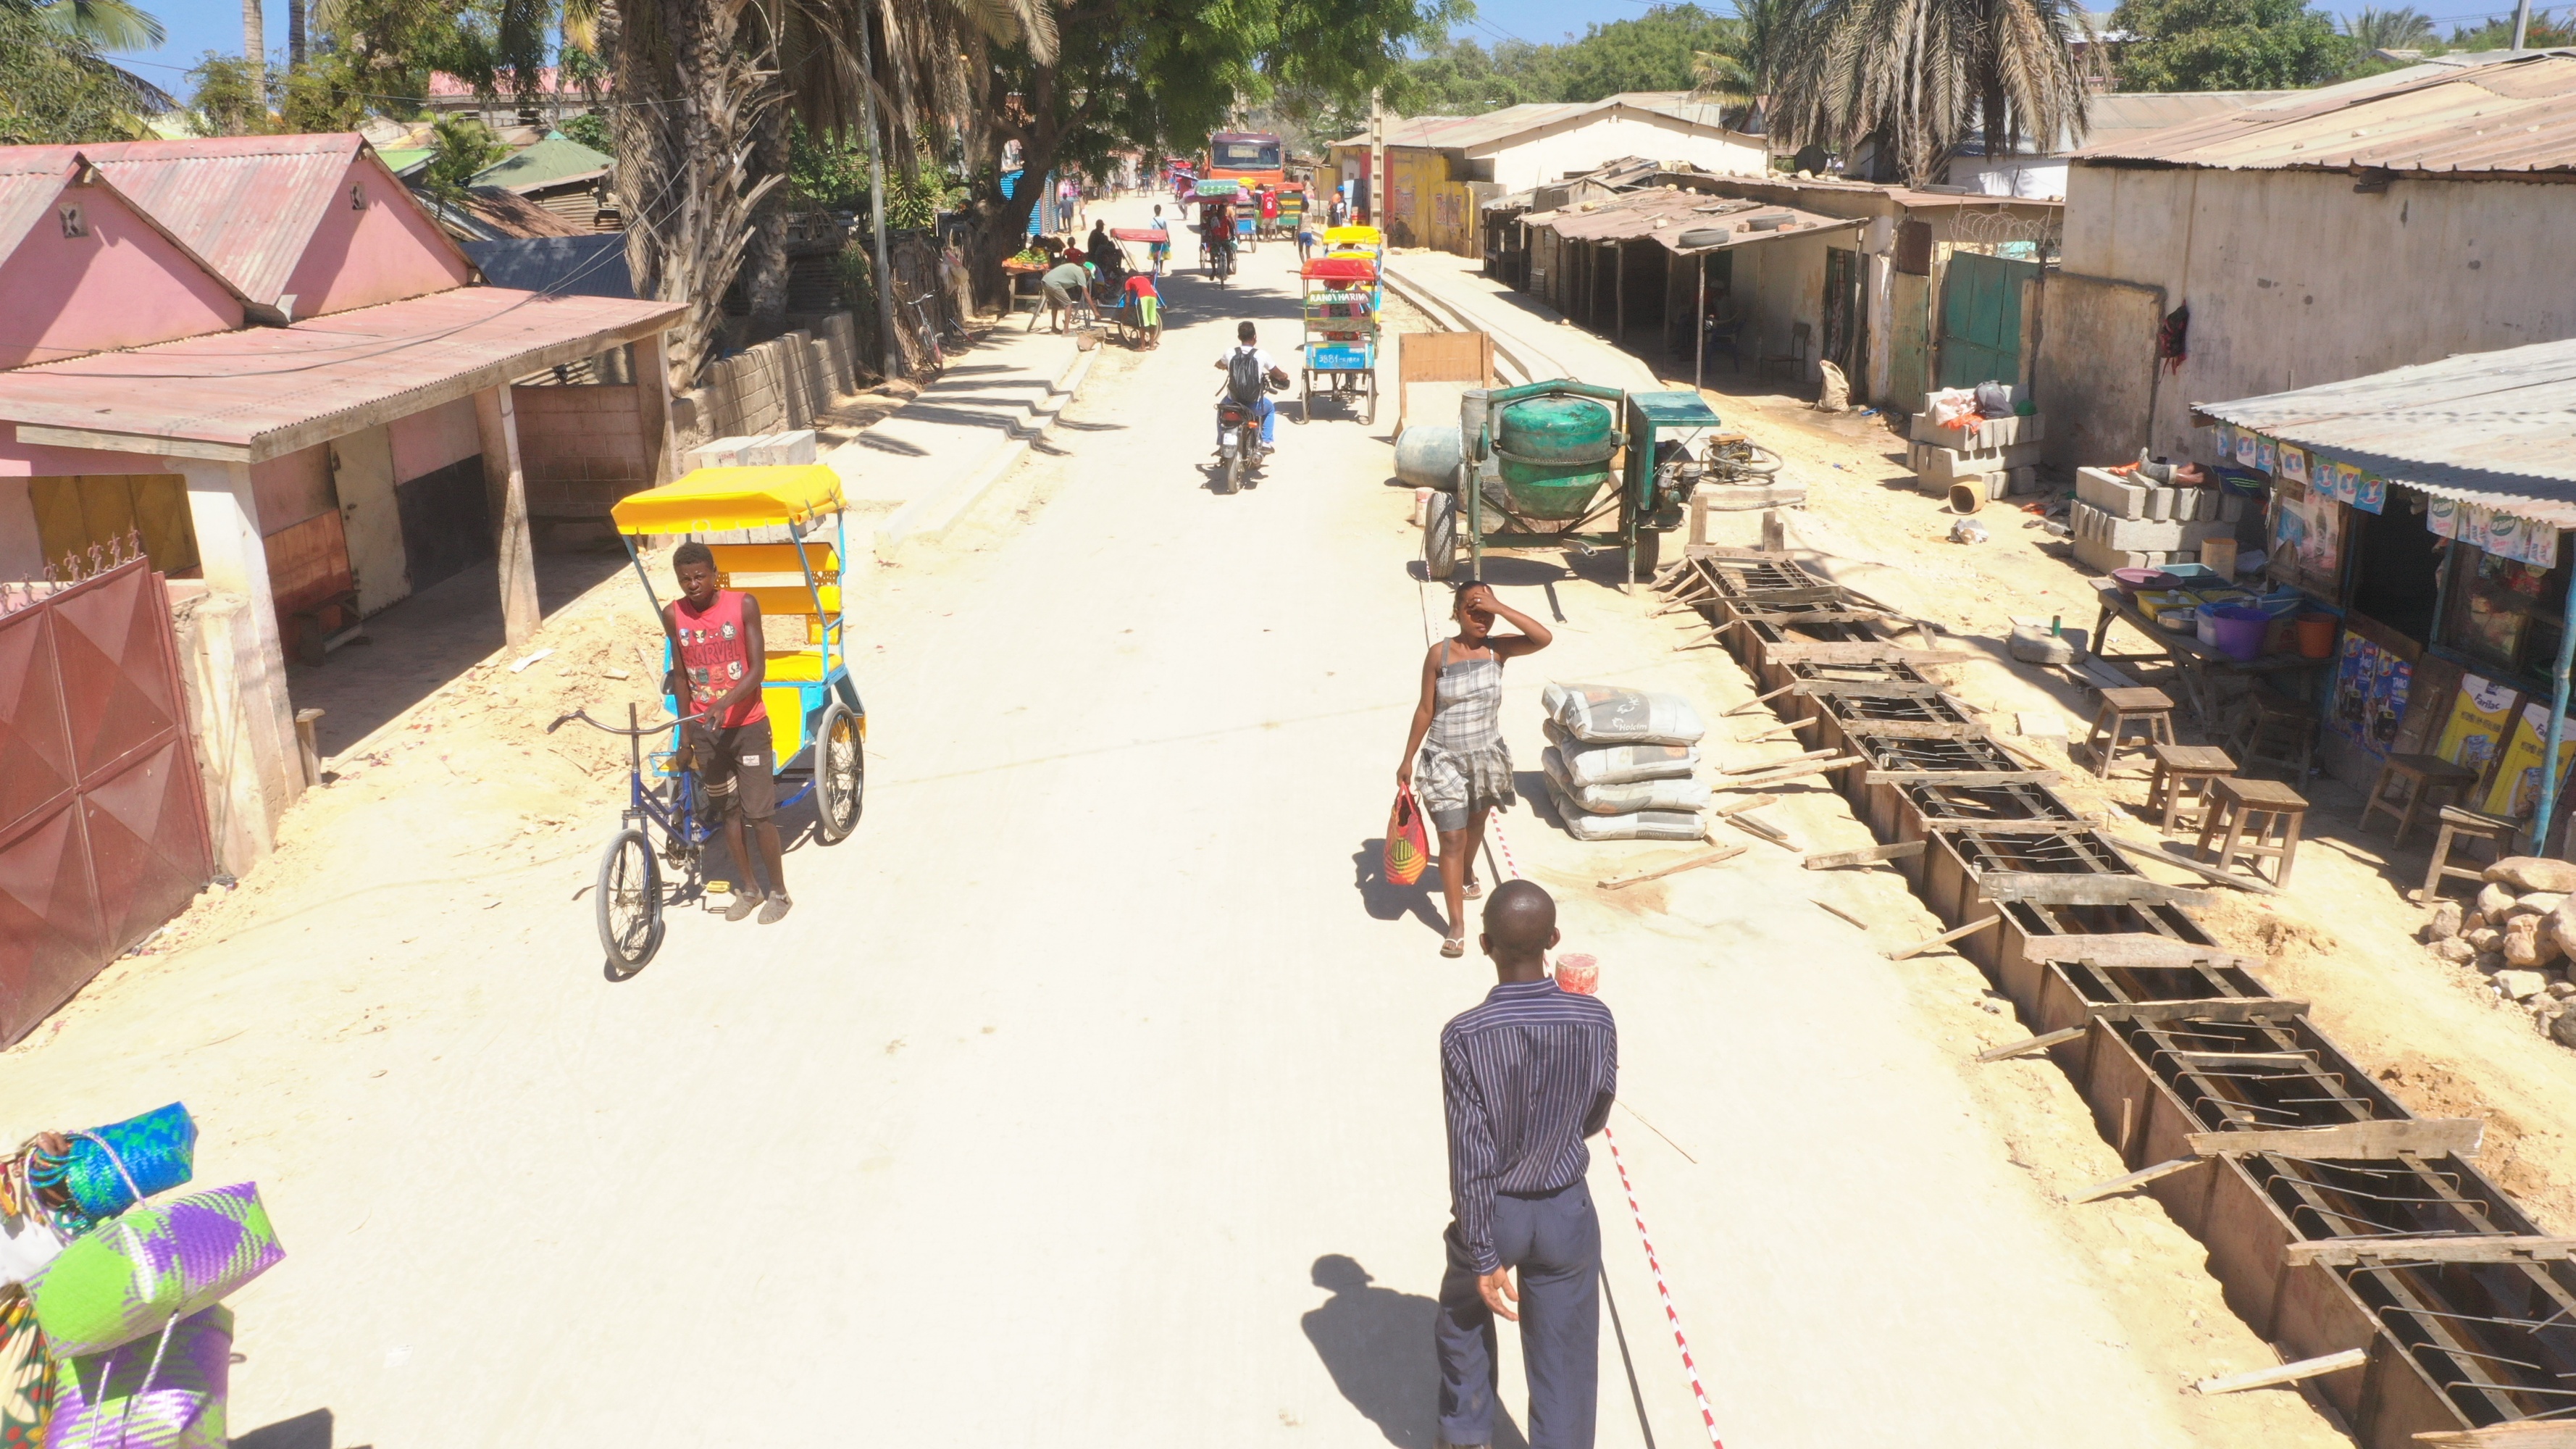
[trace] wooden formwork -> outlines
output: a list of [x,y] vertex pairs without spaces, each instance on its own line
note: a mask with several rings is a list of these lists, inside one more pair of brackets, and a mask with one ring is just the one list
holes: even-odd
[[[2415,1435],[2576,1415],[2576,1264],[2522,1260],[2504,1239],[2549,1242],[2496,1185],[2458,1153],[2378,1152],[2353,1160],[2228,1150],[2212,1134],[2285,1125],[2258,1112],[2318,1111],[2286,1128],[2383,1132],[2413,1117],[2306,1017],[2303,1004],[2274,999],[2244,961],[2217,948],[2185,908],[2193,893],[2150,881],[2048,787],[2048,774],[2025,769],[1916,666],[1926,659],[1875,634],[1871,620],[1888,612],[1775,555],[1696,550],[1676,597],[1694,603],[1786,720],[1816,720],[1811,743],[1862,757],[1866,766],[1825,777],[1883,843],[1923,842],[1923,852],[1894,863],[1945,926],[2001,918],[1953,946],[1986,973],[2035,1033],[2078,1032],[2045,1051],[2078,1086],[2101,1132],[2131,1169],[2166,1169],[2136,1185],[2204,1243],[2229,1305],[2293,1361],[2361,1349],[2364,1360],[2313,1379],[2368,1449],[2414,1449]],[[2406,1262],[2425,1236],[2472,1245],[2466,1261]],[[2360,1243],[2379,1256],[2321,1263],[2315,1249]]]

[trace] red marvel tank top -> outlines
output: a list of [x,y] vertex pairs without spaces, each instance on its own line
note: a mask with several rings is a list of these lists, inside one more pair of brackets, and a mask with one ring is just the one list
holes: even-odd
[[[743,593],[720,589],[703,613],[695,611],[685,597],[674,606],[674,621],[690,696],[690,713],[699,713],[741,682],[749,668],[748,649],[744,636]],[[765,704],[756,692],[749,701],[736,705],[711,724],[724,728],[734,728],[766,719]]]

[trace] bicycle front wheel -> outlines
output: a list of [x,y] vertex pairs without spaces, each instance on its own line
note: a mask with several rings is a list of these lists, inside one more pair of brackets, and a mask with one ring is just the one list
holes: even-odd
[[659,867],[647,837],[639,829],[628,828],[613,838],[601,860],[597,882],[596,914],[599,934],[611,975],[621,979],[641,969],[655,954],[665,935]]

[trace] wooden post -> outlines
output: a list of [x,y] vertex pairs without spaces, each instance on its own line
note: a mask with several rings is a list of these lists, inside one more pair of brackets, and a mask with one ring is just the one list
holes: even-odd
[[675,480],[677,455],[672,436],[670,391],[665,334],[656,333],[632,343],[633,369],[637,391],[639,427],[644,453],[644,477],[655,486]]
[[505,639],[514,648],[531,638],[540,620],[523,469],[508,382],[477,392],[475,402],[487,493],[493,526]]
[[1613,244],[1611,251],[1614,269],[1614,342],[1624,344],[1625,307],[1624,302],[1624,240]]
[[[1697,276],[1695,306],[1692,321],[1694,340],[1694,391],[1704,388],[1704,373],[1706,330],[1706,253],[1695,259]],[[1694,530],[1696,535],[1702,520],[1694,519]],[[1693,542],[1702,541],[1695,536]]]

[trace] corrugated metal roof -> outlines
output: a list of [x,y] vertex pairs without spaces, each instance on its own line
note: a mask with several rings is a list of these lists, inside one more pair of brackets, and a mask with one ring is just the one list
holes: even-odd
[[555,135],[492,164],[472,177],[470,185],[498,187],[516,192],[595,177],[605,173],[613,164],[613,158],[569,138]]
[[73,175],[78,148],[66,145],[0,148],[0,261],[13,252],[38,222],[50,216],[53,201]]
[[[1621,107],[1649,112],[1712,129],[1726,129],[1718,106],[1690,103],[1687,92],[1638,92],[1616,94],[1591,103],[1523,103],[1474,116],[1422,116],[1387,122],[1385,145],[1428,149],[1470,149],[1495,143],[1571,118]],[[1370,143],[1366,131],[1330,144],[1343,147],[1361,147]]]
[[2576,528],[2576,339],[2460,356],[2343,381],[2230,402],[2193,405],[2196,414],[2319,451],[2406,487]]
[[[1589,211],[1568,209],[1522,220],[1552,229],[1567,241],[1616,242],[1650,235],[1672,251],[1688,255],[1835,228],[1861,225],[1863,220],[1830,218],[1777,204],[1690,191],[1653,190],[1608,199]],[[1682,247],[1681,234],[1703,228],[1722,229],[1727,238],[1714,246]],[[1783,218],[1779,223],[1755,229],[1747,224],[1755,219]]]
[[122,194],[178,239],[246,297],[262,305],[274,306],[362,142],[356,133],[319,134],[106,143],[78,148]]
[[2078,161],[2139,162],[2232,169],[2345,169],[2364,167],[2419,173],[2521,173],[2576,170],[2576,51],[2515,52],[2475,66],[2430,64],[2288,96],[2137,136],[2110,139],[2073,153]]
[[0,421],[20,425],[20,440],[116,447],[119,439],[150,440],[141,450],[262,461],[382,420],[462,397],[539,368],[570,361],[666,328],[685,312],[683,304],[540,294],[493,287],[468,287],[331,315],[283,328],[258,327],[0,372]]

